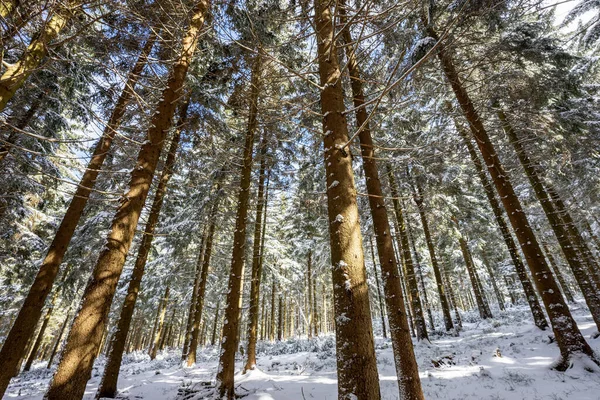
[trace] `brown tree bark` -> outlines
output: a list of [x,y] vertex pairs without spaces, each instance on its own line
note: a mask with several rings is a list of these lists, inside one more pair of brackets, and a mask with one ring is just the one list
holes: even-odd
[[[269,340],[274,342],[275,336],[275,324],[276,306],[275,301],[277,289],[277,285],[275,276],[273,273],[272,278],[271,297],[270,312],[269,335]],[[311,329],[309,323],[308,329],[308,333],[310,338]]]
[[220,302],[218,300],[217,303],[215,311],[215,315],[213,321],[213,326],[211,336],[211,346],[213,346],[216,344],[217,334],[218,321],[219,321]]
[[150,357],[151,361],[155,359],[157,354],[160,342],[161,337],[163,333],[166,312],[167,310],[170,292],[170,288],[168,284],[167,286],[159,307],[159,319],[157,329],[154,335],[154,337],[151,343],[151,348],[149,352]]
[[397,221],[398,233],[400,237],[401,244],[400,249],[404,263],[406,278],[412,306],[412,310],[414,314],[414,322],[416,330],[416,334],[417,340],[429,340],[418,287],[415,270],[411,254],[410,245],[407,226],[399,199],[399,193],[390,164],[386,165],[393,204]]
[[352,397],[357,400],[380,400],[379,379],[375,356],[370,309],[363,250],[351,157],[343,147],[349,140],[347,120],[344,115],[345,109],[341,79],[342,73],[339,66],[335,37],[334,16],[327,0],[314,0],[315,15],[314,20],[315,26],[321,91],[320,95],[324,137],[324,161],[326,174],[328,214],[335,316],[338,383],[338,398],[342,400]]
[[452,220],[455,225],[458,232],[458,239],[465,263],[466,268],[470,279],[480,317],[484,319],[493,318],[486,301],[484,292],[479,280],[478,274],[475,267],[467,242],[460,230],[459,223],[455,217],[451,217]]
[[205,224],[202,233],[200,247],[197,258],[195,275],[193,285],[187,322],[184,337],[184,342],[182,352],[182,361],[187,359],[189,352],[189,346],[193,329],[194,329],[195,313],[199,286],[201,278],[204,252],[206,240],[208,232],[208,225]]
[[206,241],[202,258],[202,268],[198,285],[198,290],[194,313],[194,318],[187,357],[187,366],[190,367],[196,362],[196,356],[199,340],[199,335],[200,331],[206,291],[206,287],[210,265],[214,238],[216,226],[216,217],[218,210],[221,195],[220,191],[221,187],[221,179],[222,175],[218,176],[211,212],[211,221],[207,232]]
[[170,128],[177,103],[182,95],[182,89],[209,7],[208,0],[200,0],[195,6],[192,12],[189,27],[183,38],[181,51],[174,65],[156,110],[152,116],[147,135],[147,140],[142,146],[138,155],[137,166],[132,172],[128,191],[123,198],[121,204],[114,217],[106,243],[93,270],[92,277],[84,293],[81,307],[68,336],[67,344],[60,363],[45,397],[50,400],[72,398],[79,398],[84,394],[86,383],[90,377],[94,359],[94,354],[99,345],[102,329],[106,324],[107,317],[121,272],[135,232],[142,208],[145,202],[167,133]]
[[312,286],[311,282],[312,278],[312,252],[313,251],[309,250],[307,266],[307,273],[306,277],[307,281],[307,293],[308,327],[308,339],[312,338],[313,330],[313,314],[312,303],[313,305],[312,296]]
[[552,269],[554,274],[555,274],[560,285],[563,293],[568,302],[574,304],[575,300],[572,292],[568,285],[562,272],[556,262],[554,257],[547,247],[546,243],[542,242],[543,248],[549,263]]
[[411,182],[413,200],[417,206],[423,229],[431,261],[440,300],[446,331],[449,331],[453,329],[453,325],[447,298],[439,266],[435,252],[435,247],[432,238],[427,217],[421,188],[417,180],[414,183],[410,176],[410,173],[407,168],[408,175]]
[[[400,395],[402,399],[424,399],[411,339],[410,334],[397,262],[394,252],[390,226],[377,164],[374,153],[374,146],[368,119],[362,82],[362,73],[358,64],[349,26],[342,33],[348,61],[347,66],[350,77],[353,96],[353,104],[356,110],[357,127],[361,130],[359,134],[360,146],[367,189],[369,196],[369,202],[379,259],[382,271],[382,277],[386,303],[388,310],[388,316]],[[373,258],[373,266],[377,280],[377,289],[382,321],[382,327],[385,338],[386,334],[385,319],[379,289],[373,245],[371,240],[371,250]],[[347,24],[345,5],[342,1],[340,7],[340,24]]]
[[66,26],[74,15],[78,12],[81,5],[81,0],[69,0],[66,2],[57,4],[56,8],[50,11],[50,16],[47,22],[43,23],[43,28],[34,36],[28,47],[19,60],[7,68],[0,78],[0,111],[4,110],[7,104],[12,98],[16,92],[28,78],[40,65],[42,61],[47,55],[50,42],[55,39]]
[[235,355],[238,345],[238,336],[240,315],[240,299],[242,295],[242,284],[245,254],[245,247],[248,209],[250,196],[251,174],[253,162],[253,146],[255,133],[258,123],[258,105],[261,88],[262,61],[260,53],[255,56],[253,63],[250,86],[249,114],[244,149],[237,209],[236,221],[233,244],[233,249],[225,310],[225,321],[223,327],[223,335],[222,346],[217,377],[217,386],[220,397],[230,399],[235,397],[234,387]]
[[[556,369],[563,370],[569,366],[569,360],[574,353],[583,353],[591,358],[595,357],[593,351],[580,332],[561,294],[558,286],[544,258],[540,247],[507,174],[503,167],[480,117],[463,85],[452,60],[445,47],[441,45],[438,49],[438,57],[442,65],[442,69],[448,80],[473,134],[516,235],[546,309],[549,315],[555,337],[561,353],[562,361],[556,364]],[[426,26],[428,34],[438,41],[439,39],[432,26]]]
[[[536,293],[528,276],[524,265],[519,254],[515,243],[503,215],[502,209],[494,193],[494,189],[485,172],[482,162],[477,154],[476,149],[471,138],[466,130],[455,119],[455,125],[458,132],[467,148],[469,154],[485,193],[507,248],[531,311],[535,324],[539,329],[544,330],[548,328],[548,323],[544,314]],[[447,109],[451,109],[450,104]]]
[[2,396],[11,378],[7,372],[13,368],[21,357],[28,339],[32,334],[41,315],[44,303],[51,290],[60,265],[80,219],[98,175],[100,171],[127,106],[133,96],[133,90],[146,63],[147,57],[154,43],[154,38],[149,38],[136,63],[130,73],[126,84],[100,140],[97,145],[56,233],[16,319],[8,335],[0,352],[0,364],[4,366],[0,371],[0,397]]
[[481,255],[483,260],[483,264],[487,271],[490,278],[494,293],[496,297],[498,304],[500,310],[504,311],[505,309],[504,298],[499,289],[497,283],[496,276],[492,267],[484,252],[482,250]]
[[385,317],[385,311],[383,303],[384,302],[383,297],[381,293],[380,284],[379,278],[377,270],[377,266],[374,252],[374,248],[372,238],[370,238],[370,248],[372,259],[373,269],[376,281],[377,296],[380,313],[382,326],[383,338],[387,338],[386,326]]
[[[458,306],[456,298],[452,284],[448,275],[447,269],[443,264],[441,269],[443,276],[445,281],[445,285],[448,290],[448,297],[451,303],[454,310],[455,316],[456,325],[460,329],[462,329],[462,320],[460,314],[458,310]],[[445,263],[450,264],[449,261]]]
[[101,383],[98,390],[98,396],[112,398],[116,396],[118,377],[124,349],[135,307],[148,256],[150,252],[155,230],[158,223],[168,184],[173,173],[182,130],[186,120],[189,100],[186,100],[180,107],[180,114],[178,124],[172,138],[163,170],[160,177],[148,219],[128,286],[126,295],[117,324],[117,328],[111,341],[110,351]]
[[55,342],[53,346],[52,351],[49,358],[48,363],[46,369],[50,369],[55,356],[60,346],[62,337],[66,328],[68,322],[71,316],[70,313],[70,307],[68,311],[65,318],[57,336],[56,337]]
[[259,314],[260,286],[262,274],[263,248],[264,231],[266,227],[263,222],[263,208],[266,215],[266,202],[265,185],[267,168],[266,163],[266,154],[267,148],[266,143],[267,135],[265,130],[262,137],[260,147],[260,164],[255,224],[254,231],[253,254],[252,261],[250,303],[248,313],[248,326],[247,335],[248,339],[247,350],[247,360],[242,373],[255,368],[256,364],[256,352],[257,334]]
[[577,251],[577,247],[571,240],[571,236],[562,220],[560,215],[543,184],[541,175],[529,155],[523,147],[516,132],[508,120],[503,110],[495,103],[496,112],[503,129],[519,160],[554,233],[566,259],[580,288],[598,330],[600,331],[600,291],[595,286],[593,276],[582,254]]

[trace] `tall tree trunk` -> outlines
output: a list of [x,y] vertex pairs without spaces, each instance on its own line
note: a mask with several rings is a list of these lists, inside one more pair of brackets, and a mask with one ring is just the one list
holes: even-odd
[[216,344],[217,330],[219,315],[219,311],[220,303],[221,302],[217,301],[214,318],[213,321],[213,325],[211,337],[211,346],[213,346]]
[[542,242],[542,245],[547,258],[550,265],[560,284],[563,293],[568,302],[574,304],[575,300],[572,292],[568,285],[562,272],[556,262],[554,257],[547,247],[546,243]]
[[406,279],[410,293],[412,308],[414,315],[414,322],[416,329],[417,340],[429,340],[425,323],[425,318],[423,313],[415,270],[411,254],[408,230],[399,199],[399,193],[390,164],[386,166],[390,185],[390,189],[398,226],[398,232],[401,242],[400,250],[404,263],[406,275]]
[[159,320],[157,328],[153,340],[151,344],[151,349],[149,353],[151,361],[155,359],[157,354],[160,342],[161,337],[163,333],[165,318],[166,313],[168,305],[170,290],[169,284],[166,286],[165,292],[160,304],[159,311]]
[[[450,302],[451,302],[454,310],[455,316],[456,325],[457,325],[459,329],[462,329],[462,320],[459,312],[456,298],[454,292],[452,284],[448,275],[447,269],[443,264],[441,268],[448,292]],[[451,264],[448,261],[447,264]]]
[[186,120],[189,99],[181,105],[179,120],[171,141],[164,167],[162,172],[144,231],[136,260],[128,286],[126,295],[117,324],[117,328],[111,341],[110,352],[99,389],[99,397],[107,397],[114,398],[116,394],[118,377],[124,349],[135,307],[148,256],[150,252],[155,230],[157,225],[169,182],[173,172],[182,130]]
[[545,186],[548,193],[563,225],[569,234],[570,239],[572,243],[579,252],[585,263],[587,264],[590,275],[595,285],[597,291],[600,291],[600,268],[597,260],[588,246],[586,241],[581,234],[566,206],[554,186],[549,183],[545,183]]
[[452,317],[451,318],[450,309],[446,295],[440,270],[435,252],[435,247],[432,238],[427,217],[421,188],[417,180],[413,183],[408,168],[407,171],[411,184],[413,199],[417,207],[423,228],[435,278],[441,305],[446,331],[449,331],[453,329]]
[[[462,138],[467,149],[494,215],[495,219],[505,243],[522,287],[533,317],[535,325],[540,329],[544,330],[548,328],[548,323],[544,314],[536,293],[528,276],[524,265],[519,254],[515,243],[503,215],[502,209],[494,193],[494,189],[486,174],[482,163],[477,153],[472,140],[467,131],[455,119],[455,124],[457,131]],[[448,103],[448,109],[452,108]]]
[[223,328],[223,336],[222,347],[217,376],[217,385],[220,396],[229,399],[235,398],[234,387],[235,355],[238,345],[238,337],[240,314],[240,299],[242,295],[242,284],[245,256],[246,226],[250,194],[251,176],[253,161],[253,147],[255,132],[257,128],[258,106],[261,84],[262,62],[260,53],[255,56],[252,69],[250,87],[249,113],[241,172],[240,187],[233,244],[233,249],[225,310],[225,320]]
[[[361,152],[371,214],[382,273],[382,277],[389,322],[399,390],[402,399],[410,399],[419,400],[424,398],[421,386],[407,318],[405,302],[402,290],[396,257],[394,253],[393,240],[379,175],[379,171],[374,152],[374,146],[368,119],[362,82],[362,73],[358,64],[349,26],[342,33],[345,45],[348,62],[347,66],[350,77],[353,96],[353,104],[356,110],[357,129],[362,129],[359,134]],[[371,239],[371,250],[376,281],[382,322],[383,334],[386,338],[386,330],[384,313],[377,275],[377,266],[375,262],[373,244]],[[345,5],[343,1],[340,6],[340,23],[347,24]]]
[[317,304],[316,275],[315,277],[313,272],[313,278],[311,283],[312,285],[313,301],[312,305],[313,313],[313,322],[314,336],[318,338],[319,330],[319,320]]
[[[570,357],[575,353],[583,353],[593,359],[594,353],[583,337],[572,316],[556,282],[544,258],[540,247],[507,174],[503,167],[480,117],[461,81],[450,55],[446,51],[445,47],[441,45],[438,49],[438,56],[445,74],[468,122],[498,193],[506,211],[534,279],[536,286],[549,315],[555,337],[561,353],[562,361],[556,364],[555,368],[561,370],[568,368]],[[427,26],[427,31],[434,39],[439,40],[439,36],[435,32],[431,26]]]
[[338,382],[338,396],[340,400],[353,397],[357,400],[380,400],[379,379],[376,362],[366,274],[352,163],[350,155],[342,148],[349,140],[347,120],[344,115],[345,110],[341,78],[342,74],[339,64],[335,38],[334,17],[328,0],[314,0],[315,15],[314,19],[316,36],[321,91],[320,95],[324,137],[324,160],[326,176],[329,232],[330,238],[332,275],[335,315]]
[[[275,301],[277,289],[276,279],[273,273],[272,278],[271,298],[270,313],[269,336],[269,341],[274,341],[275,335],[275,322],[276,306]],[[311,331],[309,323],[308,332],[310,337]]]
[[373,268],[374,273],[376,281],[377,296],[380,313],[382,326],[383,338],[387,338],[386,326],[385,317],[385,311],[383,303],[383,298],[381,292],[379,278],[377,270],[377,266],[374,252],[374,248],[372,238],[370,238],[370,249],[372,258]]
[[202,233],[200,247],[197,258],[194,282],[193,283],[192,294],[186,327],[184,335],[184,342],[182,352],[182,361],[187,359],[189,352],[189,346],[193,329],[194,329],[195,314],[198,292],[200,282],[201,278],[204,252],[208,230],[208,225],[205,224]]
[[[27,48],[19,60],[7,68],[0,78],[0,111],[4,110],[7,104],[12,98],[16,92],[36,69],[38,69],[42,61],[47,55],[50,42],[56,38],[69,22],[73,15],[77,13],[81,6],[81,0],[68,0],[66,4],[62,3],[58,4],[55,9],[51,11],[48,21],[43,24],[43,28],[35,35]],[[6,8],[0,6],[0,10]]]
[[200,0],[192,10],[190,23],[187,33],[183,36],[181,52],[171,72],[165,89],[150,122],[146,141],[142,146],[138,155],[137,165],[132,172],[128,191],[114,217],[106,243],[102,250],[84,294],[82,305],[70,331],[63,356],[46,396],[50,400],[82,397],[86,384],[90,377],[95,351],[99,344],[101,332],[106,320],[123,266],[136,229],[140,214],[147,196],[167,133],[170,128],[177,103],[181,97],[183,86],[209,6],[208,0]]
[[489,310],[489,306],[487,306],[484,292],[482,287],[466,240],[461,233],[458,220],[454,217],[451,218],[454,223],[458,232],[458,239],[465,263],[466,268],[470,279],[480,317],[484,319],[493,318],[493,316]]
[[197,297],[194,312],[194,321],[192,325],[192,331],[190,337],[190,342],[187,357],[187,366],[190,367],[196,363],[196,356],[199,340],[199,336],[206,291],[206,287],[210,265],[214,238],[216,226],[216,218],[220,201],[221,194],[220,192],[222,175],[219,175],[216,186],[215,195],[212,206],[211,214],[211,219],[207,234],[202,261],[202,268],[199,281]]
[[[426,289],[425,282],[422,270],[422,264],[420,260],[419,254],[416,248],[416,240],[413,233],[412,227],[409,222],[409,218],[407,216],[406,223],[408,230],[408,235],[414,259],[419,277],[417,284],[420,285],[423,301],[423,306],[426,310],[431,331],[435,331],[435,326],[434,324],[432,311],[429,303]],[[402,206],[405,210],[407,208],[402,201]]]
[[154,43],[154,38],[149,38],[135,65],[131,71],[124,88],[100,140],[97,145],[56,233],[16,319],[8,335],[0,352],[0,365],[4,366],[0,371],[0,397],[2,397],[11,378],[7,372],[17,363],[23,352],[28,339],[32,334],[41,315],[44,303],[51,290],[59,268],[82,214],[94,185],[124,114],[127,106],[134,94],[133,90],[146,63],[147,57]]
[[71,316],[70,313],[71,309],[69,307],[69,310],[68,310],[65,318],[57,336],[49,358],[48,363],[46,369],[50,369],[55,356],[59,348],[62,341],[62,337],[65,330],[68,322]]
[[263,223],[263,208],[266,215],[266,197],[265,192],[266,168],[267,134],[265,130],[262,137],[260,147],[260,163],[258,189],[254,233],[253,252],[251,278],[250,304],[248,314],[248,326],[247,335],[248,339],[247,350],[247,359],[243,373],[256,367],[256,352],[257,334],[259,314],[260,287],[262,272],[264,230],[266,230],[266,226]]
[[43,341],[45,331],[51,318],[54,307],[56,302],[57,296],[55,296],[52,301],[49,307],[43,320],[42,325],[38,334],[35,342],[30,353],[26,363],[24,367],[24,371],[30,371],[32,364],[35,359],[42,341]]
[[483,264],[490,277],[491,282],[500,310],[504,311],[505,309],[504,298],[499,289],[497,283],[496,276],[492,267],[483,250],[481,253],[483,261]]
[[501,108],[495,103],[497,115],[506,134],[509,141],[513,147],[538,200],[541,205],[566,259],[573,272],[594,320],[597,328],[600,332],[600,291],[596,288],[591,274],[585,261],[581,253],[578,252],[576,246],[571,240],[571,236],[567,230],[556,208],[544,186],[542,180],[540,173],[523,147],[515,131]]
[[411,337],[416,337],[413,314],[411,306],[412,304],[412,299],[406,285],[406,268],[403,259],[398,249],[401,247],[401,242],[398,225],[396,219],[394,219],[395,235],[396,242],[392,241],[392,244],[394,248],[394,252],[396,260],[400,261],[399,269],[399,276],[406,310]]
[[312,338],[313,328],[312,330],[313,324],[312,293],[311,276],[312,278],[312,250],[309,250],[307,266],[307,302],[308,308],[307,306],[308,314],[308,339]]

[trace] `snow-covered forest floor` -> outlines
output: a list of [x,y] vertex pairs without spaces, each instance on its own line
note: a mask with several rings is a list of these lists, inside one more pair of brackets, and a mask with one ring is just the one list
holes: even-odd
[[[475,316],[465,315],[463,330],[458,337],[433,335],[431,344],[418,343],[415,348],[423,387],[427,399],[488,399],[501,400],[505,399],[600,400],[600,370],[581,360],[563,374],[549,369],[552,363],[558,356],[558,347],[548,338],[551,333],[538,330],[533,324],[525,308],[513,308],[496,316],[492,320],[479,322]],[[334,335],[329,335],[309,340],[305,338],[276,343],[259,342],[258,370],[245,375],[236,374],[236,388],[238,394],[249,400],[292,399],[336,399],[336,368]],[[204,397],[204,386],[216,375],[218,348],[207,347],[200,351],[197,366],[183,369],[180,364],[180,349],[163,352],[152,362],[146,353],[129,354],[125,357],[119,382],[120,398],[132,399],[200,399]],[[5,398],[28,399],[41,399],[51,376],[44,364],[38,364],[33,370],[14,379]],[[383,399],[397,399],[398,393],[390,341],[377,336],[376,347]],[[594,324],[587,310],[577,306],[573,311],[580,328],[596,352],[600,353],[600,339],[589,339],[594,332]],[[85,399],[93,399],[100,379],[105,358],[101,357],[97,360]],[[238,372],[243,365],[239,357]],[[440,365],[435,367],[432,359]]]

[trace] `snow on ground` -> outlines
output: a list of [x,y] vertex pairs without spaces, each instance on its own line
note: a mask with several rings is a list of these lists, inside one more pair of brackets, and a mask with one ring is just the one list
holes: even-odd
[[[551,332],[543,332],[534,327],[524,308],[514,308],[501,314],[496,310],[497,317],[490,321],[478,322],[466,314],[465,319],[474,321],[463,323],[464,328],[459,337],[440,335],[433,335],[431,344],[418,343],[415,347],[426,399],[448,399],[535,400],[540,399],[561,400],[600,400],[600,370],[588,373],[582,361],[564,373],[553,371],[549,367],[558,356],[558,347],[548,339]],[[249,400],[337,399],[336,378],[335,343],[333,335],[315,339],[293,339],[280,343],[259,343],[258,369],[247,374],[236,376],[237,393]],[[200,399],[204,397],[206,383],[215,377],[218,359],[218,349],[208,347],[199,352],[197,366],[193,368],[181,368],[179,350],[161,353],[155,361],[150,361],[147,355],[142,353],[129,354],[125,358],[119,383],[122,398],[155,400],[162,399],[183,400]],[[5,396],[9,399],[41,399],[52,373],[39,363],[33,370],[14,379]],[[390,341],[377,337],[376,347],[383,400],[398,399],[398,393]],[[581,307],[573,311],[581,330],[596,352],[600,355],[600,339],[589,339],[595,327],[590,315]],[[84,398],[93,399],[100,378],[104,362],[102,357],[98,361]],[[438,361],[438,367],[434,367],[432,360]],[[240,358],[238,370],[243,366]],[[495,356],[498,348],[501,357]]]

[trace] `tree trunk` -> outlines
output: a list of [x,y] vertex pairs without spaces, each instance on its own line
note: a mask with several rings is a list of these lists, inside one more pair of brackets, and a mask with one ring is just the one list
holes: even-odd
[[250,90],[249,113],[241,173],[240,187],[233,244],[233,249],[225,310],[225,321],[223,327],[223,334],[222,347],[217,376],[217,385],[220,397],[232,400],[235,396],[234,387],[235,355],[238,345],[238,337],[240,313],[240,299],[242,295],[242,284],[245,256],[246,226],[250,194],[251,176],[253,161],[253,145],[257,122],[262,66],[261,57],[258,53],[255,57],[251,75]]
[[45,316],[41,327],[26,363],[24,367],[24,371],[30,371],[32,364],[35,359],[42,341],[44,337],[44,334],[52,314],[55,304],[55,299],[54,299],[47,311]]
[[[269,341],[274,341],[275,335],[275,316],[276,312],[275,308],[276,306],[275,301],[277,288],[276,290],[276,279],[274,274],[272,278],[271,298],[270,313],[269,336]],[[308,333],[310,338],[311,330],[309,325]]]
[[451,217],[455,225],[459,235],[458,237],[461,250],[465,263],[466,268],[470,279],[480,317],[484,319],[493,318],[493,316],[489,310],[489,306],[486,305],[485,295],[481,286],[477,272],[466,240],[460,231],[459,222],[455,217]]
[[312,294],[312,287],[311,283],[312,271],[312,250],[309,250],[307,266],[307,298],[308,296],[307,302],[308,308],[307,306],[308,314],[308,339],[312,338],[313,328],[312,330],[313,325]]
[[548,327],[548,323],[542,309],[537,296],[520,257],[515,243],[504,218],[501,206],[496,197],[493,187],[486,174],[484,168],[473,144],[473,142],[466,130],[455,120],[455,124],[456,128],[468,150],[472,162],[478,175],[500,231],[506,245],[529,306],[536,326],[543,331]]
[[213,325],[211,337],[211,346],[213,346],[216,344],[217,326],[218,326],[219,310],[220,303],[218,300],[217,302],[214,319],[213,320]]
[[321,91],[320,95],[324,137],[324,160],[326,176],[329,232],[330,238],[333,292],[334,296],[338,382],[338,398],[342,400],[352,397],[357,400],[380,400],[379,376],[377,371],[364,258],[351,156],[342,148],[349,140],[347,120],[344,115],[345,110],[341,80],[341,73],[335,39],[334,16],[327,0],[314,0],[315,15],[314,19],[316,36]]
[[541,205],[566,259],[571,268],[581,290],[589,309],[596,324],[596,328],[600,331],[600,292],[595,286],[587,265],[581,253],[578,253],[576,246],[571,240],[571,237],[561,219],[559,214],[542,183],[541,175],[524,149],[515,131],[501,108],[495,103],[497,116],[501,122],[502,127],[509,141],[513,147],[538,200]]
[[[422,271],[422,264],[418,253],[416,247],[416,240],[413,233],[412,227],[409,222],[409,218],[407,216],[406,223],[408,229],[408,233],[409,241],[411,245],[413,255],[419,277],[417,282],[420,286],[423,300],[423,305],[426,310],[431,331],[435,331],[435,327],[433,319],[432,311],[429,303],[426,289],[424,277]],[[402,203],[402,207],[406,210],[406,206]]]
[[[438,57],[441,62],[443,70],[451,86],[467,120],[480,150],[501,200],[505,208],[526,260],[550,318],[557,343],[560,349],[562,360],[556,365],[556,369],[563,370],[569,366],[569,359],[575,353],[584,353],[593,359],[594,355],[590,345],[585,341],[562,296],[559,288],[546,263],[539,245],[512,185],[489,138],[482,121],[461,81],[451,58],[443,46],[438,49]],[[430,36],[437,40],[440,39],[430,25],[428,29]]]
[[144,231],[142,239],[127,290],[126,295],[117,324],[117,328],[111,341],[110,352],[105,368],[102,380],[98,390],[99,396],[112,398],[116,396],[118,377],[124,349],[135,307],[148,256],[150,252],[155,230],[157,225],[169,182],[172,175],[176,160],[176,156],[181,136],[181,132],[186,121],[189,99],[181,105],[179,120],[171,141],[164,167],[162,172]]
[[416,330],[417,340],[429,340],[425,323],[425,319],[422,308],[414,266],[411,253],[407,227],[399,199],[399,193],[391,167],[388,163],[387,170],[393,204],[396,216],[401,243],[400,249],[404,263],[406,274],[406,278],[410,295]]
[[47,366],[47,369],[50,369],[52,365],[53,360],[60,346],[62,337],[65,330],[68,322],[70,318],[70,309],[69,309],[61,327],[59,331],[59,334],[57,335],[56,340],[49,358]]
[[187,366],[190,367],[196,363],[196,354],[199,340],[199,336],[204,305],[205,296],[213,244],[216,226],[216,217],[218,210],[221,195],[220,191],[221,179],[222,175],[219,175],[217,183],[211,213],[211,220],[207,234],[202,263],[202,268],[199,281],[197,297],[194,312],[194,321],[192,325],[192,331],[190,337],[190,342],[187,357]]
[[150,357],[151,361],[155,359],[157,354],[160,341],[163,331],[166,312],[168,305],[169,296],[170,292],[170,287],[167,285],[165,292],[160,304],[159,309],[159,317],[157,329],[154,335],[153,339],[151,343],[151,348],[149,352]]
[[547,247],[546,243],[542,242],[542,245],[547,258],[550,265],[560,284],[563,293],[568,302],[575,305],[575,300],[572,292],[567,283],[563,274],[558,266],[554,257]]
[[377,296],[380,313],[382,326],[383,338],[387,338],[386,326],[385,317],[385,310],[383,304],[383,298],[381,294],[380,284],[377,270],[377,266],[375,258],[374,249],[372,238],[370,238],[370,247],[372,259],[374,273],[376,281]]
[[259,314],[260,286],[262,274],[263,248],[264,232],[266,229],[263,219],[263,208],[266,215],[266,197],[265,193],[266,169],[267,134],[264,132],[261,140],[260,151],[261,156],[260,160],[260,164],[256,213],[254,232],[251,285],[250,300],[248,315],[248,326],[247,335],[248,339],[247,350],[247,360],[242,373],[255,368],[256,364],[256,349]]
[[579,252],[584,261],[587,265],[590,274],[596,287],[596,291],[600,291],[600,268],[597,261],[578,228],[573,220],[562,199],[559,195],[554,186],[547,182],[545,186],[562,223],[569,234],[570,239],[572,243]]
[[459,329],[462,329],[462,320],[459,312],[456,298],[454,292],[452,284],[448,275],[447,268],[442,265],[442,271],[444,279],[446,283],[446,286],[448,290],[449,299],[452,304],[454,310],[455,316],[456,325],[457,325]]
[[116,288],[130,246],[135,232],[141,211],[145,202],[167,133],[172,124],[172,120],[183,86],[209,6],[208,0],[201,0],[196,5],[191,15],[190,25],[187,32],[183,37],[181,53],[172,70],[156,110],[152,115],[146,140],[142,146],[138,155],[137,165],[132,172],[128,191],[122,199],[121,204],[114,217],[106,243],[101,252],[83,297],[82,305],[69,334],[65,351],[46,396],[50,400],[82,397],[85,390],[86,383],[90,378],[94,357]]
[[483,260],[483,264],[490,277],[491,282],[500,310],[504,311],[505,309],[504,298],[500,291],[496,280],[496,276],[491,265],[484,252],[481,253]]
[[0,371],[0,398],[11,380],[7,373],[18,361],[21,356],[28,339],[32,334],[41,315],[44,303],[51,290],[59,268],[87,202],[111,145],[117,129],[129,103],[134,94],[133,90],[146,63],[147,57],[154,43],[154,38],[149,38],[135,65],[129,75],[128,80],[114,109],[109,122],[105,129],[101,138],[97,145],[57,231],[11,330],[8,335],[0,352],[0,365],[4,366]]
[[[19,60],[7,68],[4,73],[0,78],[0,111],[3,111],[16,92],[34,71],[38,69],[42,61],[47,55],[50,42],[55,39],[66,26],[70,20],[79,10],[81,3],[79,0],[70,0],[63,4],[57,5],[56,9],[52,11],[49,20],[43,24],[43,29],[33,36],[33,39]],[[0,7],[1,10],[6,7]]]
[[[413,199],[417,207],[423,228],[435,278],[441,305],[446,331],[449,331],[453,329],[452,319],[444,287],[440,270],[435,252],[435,246],[434,246],[427,218],[422,194],[422,190],[418,182],[418,181],[411,184]],[[410,174],[407,168],[407,172],[410,180]]]

